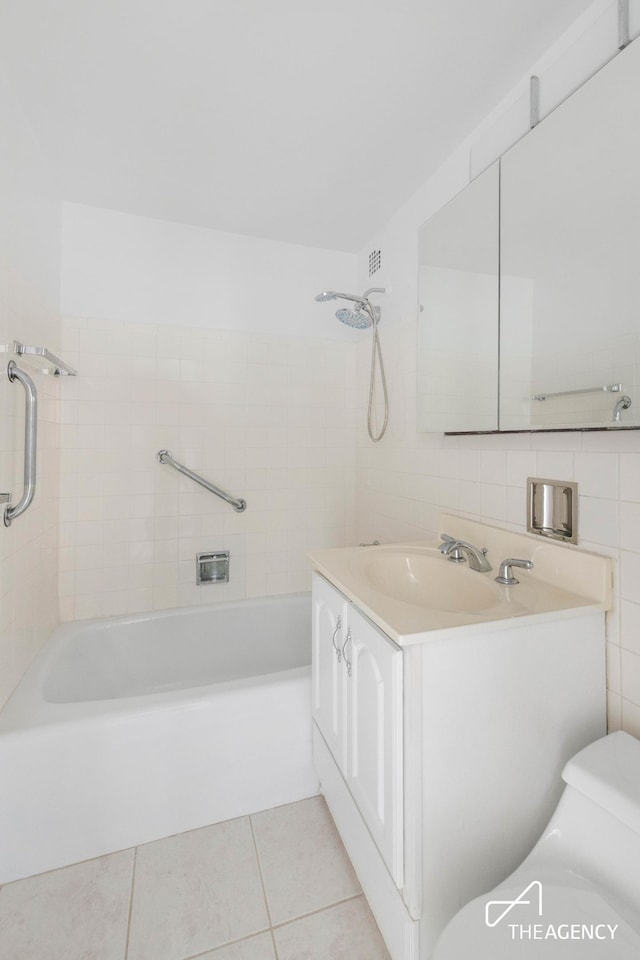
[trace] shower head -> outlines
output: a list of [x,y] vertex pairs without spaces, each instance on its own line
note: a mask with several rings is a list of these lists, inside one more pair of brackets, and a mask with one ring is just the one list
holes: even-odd
[[343,308],[336,311],[335,317],[348,326],[358,329],[365,329],[371,326],[372,321],[370,317],[360,309],[352,310]]
[[358,296],[340,292],[332,291],[324,291],[315,296],[315,300],[318,302],[324,302],[336,299],[345,299],[359,304],[363,304],[367,301],[365,296]]
[[375,292],[385,292],[385,288],[369,288],[363,295],[359,296],[341,292],[331,291],[324,291],[315,296],[316,302],[325,302],[336,299],[344,299],[357,304],[356,309],[339,309],[335,314],[337,319],[348,326],[358,329],[366,329],[371,326],[373,322],[378,322],[380,318],[380,309],[371,305],[368,299],[369,294]]
[[[372,346],[367,425],[368,433],[373,443],[381,440],[387,428],[388,420],[388,396],[378,330],[381,313],[380,308],[371,304],[368,298],[371,293],[387,293],[387,288],[371,287],[360,296],[334,291],[324,291],[315,296],[316,302],[325,302],[337,299],[344,299],[356,304],[354,309],[338,309],[335,314],[338,320],[350,327],[360,329],[372,328]],[[375,393],[376,389],[375,375],[376,361],[378,365],[379,376],[383,394],[384,410],[382,426],[378,429],[376,425]]]

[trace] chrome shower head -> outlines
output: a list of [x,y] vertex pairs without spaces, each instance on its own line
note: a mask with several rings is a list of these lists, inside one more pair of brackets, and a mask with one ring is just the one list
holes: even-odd
[[338,295],[333,291],[323,291],[314,297],[316,302],[325,302],[331,300],[336,299]]
[[359,296],[342,292],[330,291],[324,291],[315,296],[316,302],[325,302],[336,299],[345,299],[356,304],[355,309],[339,309],[335,315],[340,321],[348,326],[358,329],[366,329],[374,323],[378,324],[380,317],[380,309],[376,306],[372,306],[367,298],[370,293],[384,293],[386,288],[370,288],[363,294]]
[[370,317],[360,309],[352,310],[343,308],[336,311],[335,316],[343,323],[348,326],[358,329],[365,329],[371,326],[372,321]]
[[333,291],[324,291],[315,296],[315,300],[318,302],[324,302],[336,299],[345,299],[360,304],[364,304],[366,301],[366,296],[357,296],[346,293]]

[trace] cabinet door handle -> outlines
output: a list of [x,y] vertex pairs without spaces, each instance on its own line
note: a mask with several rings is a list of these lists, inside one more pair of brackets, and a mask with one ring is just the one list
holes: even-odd
[[351,629],[349,626],[346,638],[342,648],[342,655],[344,659],[347,669],[347,673],[349,677],[351,677],[352,669],[352,662],[348,658],[346,654],[346,649],[352,638],[351,633]]
[[340,663],[342,658],[342,653],[340,647],[336,643],[336,638],[338,631],[340,631],[342,626],[341,617],[342,616],[338,616],[336,624],[332,637],[332,644],[334,649],[336,653],[338,663]]

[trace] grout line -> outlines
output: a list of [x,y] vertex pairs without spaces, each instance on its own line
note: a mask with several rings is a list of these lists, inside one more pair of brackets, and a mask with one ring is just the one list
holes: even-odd
[[330,903],[304,914],[299,915],[280,922],[273,925],[272,929],[277,929],[318,914],[322,913],[335,907],[355,900],[362,897],[368,907],[368,902],[363,892],[362,891],[349,897]]
[[275,960],[279,960],[279,956],[276,943],[275,941],[274,930],[272,927],[270,930],[271,940],[273,948]]
[[255,850],[257,866],[261,885],[270,929],[273,926],[263,875],[255,832],[253,823],[252,816],[248,817]]
[[75,861],[32,874],[5,882],[0,887],[15,883],[19,883],[23,881],[41,877],[64,870],[113,856],[128,852],[130,850],[136,850],[136,847],[130,846],[100,854],[77,861]]
[[131,926],[135,882],[135,878],[137,859],[137,846],[134,851],[131,880],[131,888],[129,902],[129,906],[125,945],[124,956],[124,960],[127,960],[129,949]]
[[225,942],[209,948],[194,955],[184,958],[184,960],[198,960],[203,957],[207,957],[212,953],[249,941],[265,934],[270,933],[270,928],[265,928],[265,929],[248,935],[235,940]]

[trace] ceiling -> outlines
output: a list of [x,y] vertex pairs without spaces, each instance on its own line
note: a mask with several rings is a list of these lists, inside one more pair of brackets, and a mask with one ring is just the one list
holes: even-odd
[[0,0],[0,61],[56,175],[65,200],[260,237],[356,252],[418,187],[572,21],[591,4],[589,0],[401,0],[165,0]]

